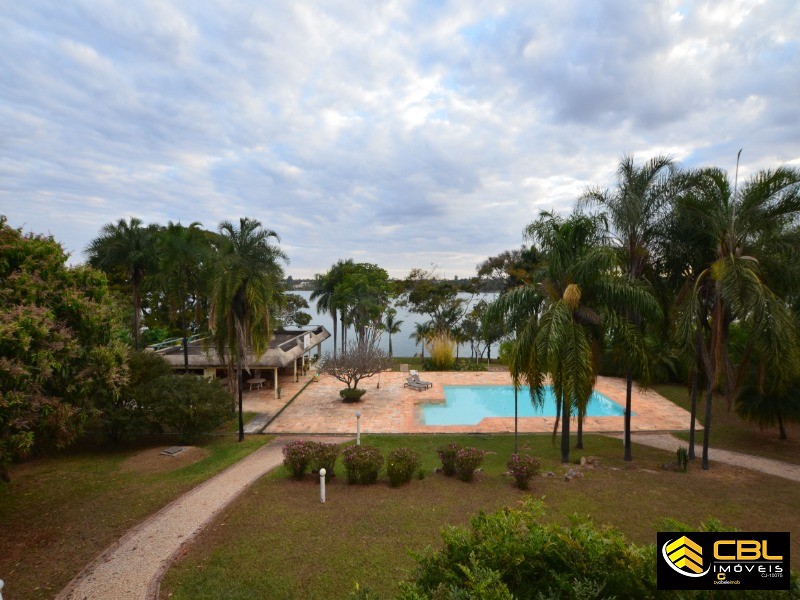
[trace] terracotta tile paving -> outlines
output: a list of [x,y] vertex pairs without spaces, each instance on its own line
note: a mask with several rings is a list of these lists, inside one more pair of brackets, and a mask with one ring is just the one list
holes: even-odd
[[[360,403],[343,403],[337,392],[345,386],[329,376],[321,376],[319,382],[312,383],[266,429],[265,433],[330,434],[353,434],[356,426],[356,410],[361,412],[361,430],[365,433],[490,433],[513,432],[514,418],[484,418],[478,425],[462,426],[429,426],[422,424],[419,416],[421,403],[445,402],[442,385],[511,385],[510,375],[506,372],[425,372],[420,374],[422,379],[433,382],[433,388],[419,392],[402,386],[407,374],[396,372],[385,372],[380,375],[380,389],[377,376],[362,381],[360,386],[368,390]],[[641,392],[634,386],[632,402],[632,431],[664,431],[689,429],[690,414],[653,391]],[[584,432],[623,432],[623,417],[587,417],[584,422]],[[623,406],[625,398],[625,380],[601,377],[595,386],[596,390]],[[519,432],[551,432],[554,424],[554,417],[524,417],[519,419]],[[284,393],[283,398],[292,397]]]

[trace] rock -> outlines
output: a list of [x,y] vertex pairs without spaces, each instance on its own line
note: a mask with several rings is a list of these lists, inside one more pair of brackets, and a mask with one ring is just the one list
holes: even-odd
[[554,472],[550,471],[543,473],[543,477],[549,477],[554,478],[555,476]]
[[587,465],[587,461],[586,457],[582,456],[580,459],[580,464],[581,466],[585,466]]
[[434,474],[438,474],[443,472],[443,469],[440,467],[436,467],[433,471]]

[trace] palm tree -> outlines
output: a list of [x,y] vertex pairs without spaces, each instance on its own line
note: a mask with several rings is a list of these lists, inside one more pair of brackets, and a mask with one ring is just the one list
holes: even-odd
[[140,289],[145,276],[154,265],[155,259],[153,236],[157,230],[157,226],[142,227],[142,221],[137,218],[130,218],[128,223],[122,218],[116,223],[108,223],[101,228],[99,236],[91,241],[85,251],[88,255],[90,265],[111,274],[119,275],[131,285],[133,304],[133,328],[134,348],[138,351],[139,343],[141,304]]
[[278,235],[272,230],[263,229],[259,220],[241,217],[238,228],[227,220],[218,225],[221,238],[220,254],[212,284],[210,323],[215,345],[220,356],[229,356],[231,364],[237,365],[239,426],[239,442],[244,440],[243,414],[242,409],[243,369],[247,368],[248,349],[257,357],[264,353],[272,336],[274,309],[279,305],[284,273],[279,261],[288,261],[286,255],[278,248],[270,243],[272,238],[280,242]]
[[392,340],[391,336],[400,332],[400,326],[405,322],[402,320],[395,320],[397,312],[394,308],[388,307],[385,312],[381,326],[383,330],[387,332],[388,336],[389,355],[393,356]]
[[[620,159],[617,171],[618,182],[616,190],[612,193],[606,190],[595,189],[587,191],[581,199],[581,204],[599,206],[610,223],[613,240],[621,252],[627,274],[633,281],[642,279],[656,239],[662,234],[664,221],[670,207],[670,201],[680,187],[676,185],[676,167],[670,156],[660,155],[639,166],[635,164],[632,156],[626,155]],[[624,461],[632,461],[631,440],[631,413],[632,389],[635,361],[630,359],[634,356],[625,348],[621,354],[624,358],[626,378],[626,399],[624,423]],[[625,316],[638,327],[642,326],[642,317],[634,312]]]
[[[337,321],[340,314],[342,317],[342,325],[345,325],[344,312],[345,307],[338,306],[335,297],[336,288],[340,284],[346,269],[353,265],[352,259],[340,260],[332,266],[330,270],[324,275],[317,275],[313,283],[312,293],[309,300],[317,300],[317,311],[321,313],[330,313],[333,321],[333,356],[336,357],[337,349]],[[342,331],[342,342],[344,345],[344,328]]]
[[605,328],[620,336],[634,337],[630,323],[613,312],[612,308],[618,306],[635,306],[645,315],[657,314],[658,307],[652,295],[627,277],[620,275],[614,255],[605,248],[600,247],[600,235],[598,219],[575,213],[566,220],[551,213],[543,212],[538,220],[527,227],[525,235],[539,245],[543,260],[539,262],[532,283],[515,288],[500,296],[487,310],[487,321],[511,323],[516,334],[511,359],[511,373],[516,388],[523,380],[529,384],[533,402],[540,405],[544,400],[545,379],[549,374],[558,408],[554,436],[561,420],[561,444],[562,462],[569,462],[570,421],[574,412],[579,417],[579,439],[582,433],[582,419],[596,379],[599,355]]
[[156,245],[158,257],[158,268],[153,278],[154,287],[162,291],[169,309],[170,319],[174,322],[180,320],[184,354],[184,371],[188,373],[188,337],[187,316],[190,300],[193,304],[198,317],[205,282],[203,276],[210,257],[210,246],[200,223],[194,222],[187,226],[171,222],[156,236]]
[[423,360],[425,357],[425,344],[430,338],[433,332],[433,329],[430,322],[425,322],[415,323],[414,331],[410,334],[409,338],[414,340],[416,345],[417,344],[421,345],[421,356]]
[[332,278],[328,272],[327,274],[317,274],[312,284],[312,292],[310,296],[311,301],[317,300],[316,308],[318,313],[323,314],[329,312],[331,313],[333,322],[333,357],[336,358],[337,352],[337,323],[338,319],[337,310],[332,301],[334,290]]
[[[781,281],[787,277],[795,282],[798,268],[796,253],[800,236],[795,224],[800,216],[800,171],[782,167],[758,172],[739,189],[735,181],[732,187],[727,174],[718,169],[706,169],[697,174],[697,182],[692,193],[681,200],[680,209],[689,212],[698,228],[711,233],[714,245],[714,260],[695,278],[692,293],[680,312],[677,322],[677,336],[686,350],[696,343],[698,328],[705,331],[701,344],[706,386],[706,399],[702,467],[707,470],[713,389],[720,382],[729,405],[740,391],[750,356],[756,354],[760,363],[769,369],[773,390],[790,385],[795,372],[798,356],[798,339],[795,323],[785,301],[776,291],[785,292],[789,287]],[[747,346],[738,365],[733,364],[729,347],[729,329],[735,320],[749,332]],[[703,289],[710,290],[710,299],[704,303]]]

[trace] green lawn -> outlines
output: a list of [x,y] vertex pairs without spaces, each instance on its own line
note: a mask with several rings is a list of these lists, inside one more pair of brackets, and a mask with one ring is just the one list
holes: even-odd
[[[761,429],[756,425],[742,420],[733,409],[729,410],[724,398],[715,397],[712,403],[712,421],[710,446],[789,462],[800,465],[800,424],[788,423],[786,427],[788,440],[779,440],[778,427]],[[662,384],[653,385],[652,389],[686,410],[691,410],[690,395],[686,386]],[[702,393],[697,410],[700,423],[705,421],[705,405],[704,396]],[[700,429],[696,434],[696,452],[699,457],[702,451],[703,433]],[[688,441],[689,436],[688,432],[677,432],[676,436]]]
[[175,438],[163,437],[127,444],[116,448],[85,442],[74,448],[12,466],[10,484],[0,484],[0,578],[5,581],[4,597],[16,599],[51,598],[59,591],[86,565],[127,530],[177,497],[268,442],[268,436],[249,437],[239,445],[234,433],[207,438],[197,444],[198,449],[174,458],[159,455],[160,450],[177,442]]
[[[513,436],[365,436],[363,442],[378,445],[384,451],[406,444],[423,454],[427,477],[397,489],[389,488],[385,476],[374,486],[349,486],[343,481],[341,464],[337,466],[337,479],[328,485],[328,503],[319,503],[317,478],[310,476],[303,482],[290,481],[282,468],[260,481],[220,515],[215,524],[202,534],[179,563],[169,571],[162,584],[161,598],[184,599],[217,598],[329,599],[346,598],[357,582],[386,598],[394,593],[397,582],[409,576],[416,564],[408,551],[439,544],[439,528],[452,524],[464,524],[479,510],[490,511],[517,503],[529,495],[513,488],[510,478],[503,475],[505,462],[513,447]],[[692,525],[714,516],[729,526],[753,530],[791,531],[794,569],[800,567],[800,523],[787,517],[796,514],[800,484],[719,465],[706,472],[692,466],[687,474],[661,470],[659,464],[674,460],[673,454],[634,445],[634,464],[623,463],[620,440],[588,435],[585,453],[601,457],[601,469],[588,469],[584,478],[567,483],[562,478],[565,468],[558,462],[559,454],[548,435],[522,437],[524,450],[542,458],[545,470],[553,470],[559,477],[535,479],[530,494],[545,499],[549,519],[563,522],[572,514],[589,514],[597,523],[615,525],[636,543],[653,543],[663,517],[672,517]],[[476,480],[469,484],[431,472],[438,464],[435,448],[451,440],[493,451]]]

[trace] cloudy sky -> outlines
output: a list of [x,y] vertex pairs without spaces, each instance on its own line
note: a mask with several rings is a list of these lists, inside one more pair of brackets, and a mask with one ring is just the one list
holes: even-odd
[[616,161],[626,152],[641,160],[665,151],[689,167],[715,165],[733,172],[737,150],[743,147],[741,173],[786,163],[800,165],[800,4],[795,0],[688,2],[665,0],[490,2],[473,0],[342,2],[187,0],[0,0],[0,210],[14,227],[55,236],[80,263],[83,250],[105,222],[135,216],[146,222],[196,221],[213,230],[221,220],[250,216],[279,233],[294,278],[325,271],[338,257],[373,262],[402,277],[410,268],[436,265],[443,276],[474,274],[475,265],[488,256],[520,245],[522,228],[544,208],[567,212],[587,185],[613,186]]

